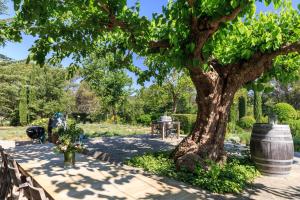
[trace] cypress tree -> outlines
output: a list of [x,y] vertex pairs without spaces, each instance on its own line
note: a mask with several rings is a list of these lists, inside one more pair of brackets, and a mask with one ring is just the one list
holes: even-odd
[[20,91],[20,95],[19,108],[19,116],[20,124],[23,125],[27,125],[28,121],[28,106],[27,102],[28,104],[27,97],[27,89],[25,85],[26,84],[23,84]]
[[239,113],[239,119],[240,119],[245,116],[246,116],[247,108],[247,101],[245,96],[240,96],[242,97],[239,97],[238,105]]
[[254,107],[253,105],[254,116],[257,123],[261,123],[262,121],[262,92],[255,90],[254,91]]

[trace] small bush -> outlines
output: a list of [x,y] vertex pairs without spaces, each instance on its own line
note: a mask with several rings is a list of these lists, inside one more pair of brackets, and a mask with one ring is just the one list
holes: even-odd
[[148,126],[151,124],[152,118],[151,120],[151,115],[147,114],[142,114],[144,115],[139,115],[141,116],[137,117],[137,121],[138,123],[143,125]]
[[228,159],[228,163],[223,166],[210,162],[207,163],[210,165],[210,170],[206,171],[199,166],[196,169],[194,173],[188,172],[183,170],[177,171],[174,162],[170,157],[168,152],[164,152],[160,153],[150,153],[140,156],[135,157],[125,163],[135,167],[140,167],[155,174],[166,176],[188,183],[192,185],[200,187],[209,190],[213,192],[222,193],[239,193],[245,188],[247,184],[253,181],[255,177],[259,174],[252,163],[248,160],[243,160],[235,158]]
[[180,122],[180,126],[184,133],[184,134],[188,134],[191,133],[192,130],[195,122],[196,120],[196,116],[198,115],[194,114],[173,114],[172,117],[174,121],[178,121]]
[[294,138],[295,136],[300,137],[300,120],[291,120],[287,122],[289,124],[291,131],[291,132]]
[[238,126],[236,126],[236,134],[240,139],[240,143],[248,145],[250,144],[251,134],[251,132],[245,130]]
[[67,126],[70,126],[76,124],[76,120],[72,118],[68,118],[66,124],[67,122]]
[[300,110],[297,110],[297,119],[299,119],[300,121]]
[[294,139],[294,151],[299,152],[300,152],[300,137],[294,137],[293,141]]
[[49,118],[42,118],[40,119],[39,119],[32,121],[30,125],[33,126],[40,126],[44,128],[47,133],[48,128]]
[[268,116],[262,116],[260,124],[261,123],[268,123],[269,119],[268,120]]
[[290,120],[293,120],[297,118],[297,112],[292,105],[291,105],[287,103],[278,103],[274,106],[273,111],[277,116],[279,121],[282,122],[286,122]]
[[244,117],[243,117],[239,120],[238,125],[242,128],[246,129],[250,129],[254,126],[253,125],[256,121],[253,116],[246,116]]

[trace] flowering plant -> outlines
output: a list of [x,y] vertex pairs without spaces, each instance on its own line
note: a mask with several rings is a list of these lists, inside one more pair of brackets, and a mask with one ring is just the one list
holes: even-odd
[[55,147],[55,151],[62,153],[69,152],[81,152],[84,150],[84,146],[83,145],[79,140],[80,135],[84,132],[83,131],[82,129],[77,127],[76,124],[73,124],[71,125],[65,129],[64,128],[60,128],[58,131],[59,138],[57,142],[57,146]]

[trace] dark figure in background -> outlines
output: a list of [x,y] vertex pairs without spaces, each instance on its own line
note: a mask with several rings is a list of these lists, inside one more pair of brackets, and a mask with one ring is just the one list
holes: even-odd
[[55,113],[53,117],[49,118],[48,127],[48,141],[54,143],[56,143],[58,139],[58,133],[54,132],[53,131],[54,128],[61,127],[65,129],[66,129],[67,124],[66,120],[66,116],[61,113],[57,112],[59,113]]
[[52,142],[52,121],[53,121],[51,117],[50,116],[48,123],[48,131],[47,129],[48,133],[48,142]]

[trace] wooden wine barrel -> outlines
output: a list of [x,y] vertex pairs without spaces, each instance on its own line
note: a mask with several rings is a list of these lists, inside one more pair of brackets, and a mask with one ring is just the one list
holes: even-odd
[[285,175],[289,174],[292,166],[294,153],[294,149],[292,137],[290,129],[288,125],[261,124],[257,123],[253,127],[250,143],[250,147],[251,157],[260,172],[265,175]]

